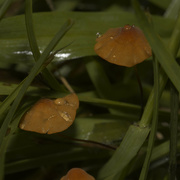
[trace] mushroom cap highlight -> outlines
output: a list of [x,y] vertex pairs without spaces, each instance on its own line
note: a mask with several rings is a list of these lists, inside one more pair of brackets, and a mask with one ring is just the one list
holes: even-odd
[[69,170],[67,174],[60,179],[61,180],[95,180],[95,178],[84,171],[83,169],[79,168],[73,168]]
[[41,99],[33,105],[31,109],[25,113],[21,119],[19,126],[21,130],[31,131],[43,134],[51,134],[61,132],[67,129],[73,122],[75,118],[76,114],[76,110],[78,109],[79,105],[79,101],[77,95],[73,93],[62,98],[54,99],[56,100],[46,99]]
[[97,43],[95,45],[94,49],[97,54],[97,55],[111,63],[122,66],[131,67],[139,63],[140,63],[151,56],[152,56],[152,53],[151,48],[146,38],[143,33],[139,28],[135,26],[125,25],[124,27],[114,28],[109,29],[107,32],[100,36],[96,39]]

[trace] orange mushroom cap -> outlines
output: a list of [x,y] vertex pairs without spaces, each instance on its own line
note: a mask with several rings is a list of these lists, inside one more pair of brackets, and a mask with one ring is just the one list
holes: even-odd
[[67,174],[60,179],[61,180],[95,180],[95,178],[84,171],[83,169],[79,168],[73,168],[69,170]]
[[73,93],[62,98],[54,99],[56,100],[46,99],[42,99],[37,102],[30,110],[25,113],[20,122],[19,126],[22,130],[31,131],[44,134],[51,134],[64,131],[65,130],[72,124],[74,120],[76,115],[76,111],[79,106],[79,101],[77,95]]
[[97,41],[94,48],[95,52],[102,58],[106,60],[111,63],[123,66],[130,67],[131,67],[143,61],[153,55],[152,54],[151,48],[143,33],[138,27],[128,25],[124,25],[126,26],[118,28],[113,28],[109,29],[106,33],[101,36],[97,37],[96,41]]

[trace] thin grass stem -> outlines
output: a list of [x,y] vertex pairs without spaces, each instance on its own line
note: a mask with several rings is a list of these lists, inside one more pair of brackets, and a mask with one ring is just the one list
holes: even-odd
[[144,108],[144,100],[143,95],[144,97],[143,93],[143,89],[141,80],[136,66],[134,68],[137,80],[139,87],[140,92],[140,96],[141,100],[140,98],[141,102],[141,107],[140,120],[142,115],[143,114]]
[[177,156],[177,150],[178,132],[178,120],[179,102],[179,94],[177,90],[176,89],[172,83],[171,85],[171,111],[170,128],[170,145],[169,162],[169,179],[172,180],[176,180],[176,176],[177,162],[176,158]]
[[159,71],[158,62],[156,58],[155,57],[153,62],[154,68],[154,91],[155,89],[154,102],[153,118],[152,122],[150,135],[148,143],[147,152],[146,156],[142,169],[139,180],[146,180],[149,168],[151,157],[154,145],[156,134],[158,122],[158,118],[159,100]]

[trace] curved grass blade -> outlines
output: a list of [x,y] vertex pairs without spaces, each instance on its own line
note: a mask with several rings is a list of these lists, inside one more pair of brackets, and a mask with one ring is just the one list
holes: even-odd
[[39,59],[40,55],[40,53],[37,42],[35,35],[33,24],[32,9],[32,1],[26,0],[25,13],[25,20],[27,33],[29,42],[33,55],[33,56],[36,62]]
[[151,46],[154,53],[160,64],[169,78],[180,93],[180,83],[179,79],[180,75],[180,68],[178,64],[175,60],[172,54],[159,37],[158,35],[150,24],[149,24],[147,19],[145,15],[138,4],[138,2],[134,0],[132,2],[140,25],[147,39]]
[[[4,157],[4,147],[2,146],[4,137],[5,137],[8,127],[9,123],[11,122],[18,107],[28,87],[34,78],[41,69],[48,57],[53,48],[56,46],[59,41],[64,35],[71,27],[72,26],[72,22],[70,19],[69,21],[64,24],[64,25],[60,30],[54,37],[38,60],[35,64],[30,73],[22,85],[22,86],[19,92],[10,109],[1,127],[0,136],[0,153],[1,157]],[[3,169],[3,158],[1,158],[0,161],[0,179],[4,178],[3,177],[4,172]]]
[[[147,128],[150,123],[152,117],[153,105],[154,102],[153,99],[155,91],[153,89],[148,99],[143,115],[139,124],[140,125],[135,128],[136,127],[130,127],[125,136],[121,144],[117,149],[114,154],[111,158],[100,171],[98,177],[98,179],[117,180],[119,180],[119,176],[120,177],[123,170],[131,161],[136,155],[144,142],[149,132],[149,128]],[[169,44],[170,44],[170,48],[173,54],[176,54],[179,47],[180,32],[176,29],[180,29],[177,25],[175,31],[175,32]],[[161,94],[168,79],[166,75],[163,71],[163,70],[159,73],[161,74],[160,85],[160,94]],[[138,6],[139,8],[134,10],[140,11],[142,11],[141,10],[138,3],[134,4],[134,0],[133,2],[133,6]],[[134,140],[135,140],[138,139],[138,143],[134,144]],[[144,127],[144,131],[140,132]],[[130,130],[133,128],[134,131]],[[137,147],[135,148],[131,149],[133,148],[131,147]],[[159,39],[158,37],[157,42]],[[166,52],[166,47],[165,50]],[[139,134],[142,133],[141,135]],[[129,142],[130,144],[127,143]]]
[[[110,159],[100,171],[98,175],[98,180],[119,180],[119,178],[121,174],[121,172],[128,164],[139,150],[139,149],[142,145],[147,137],[150,129],[148,127],[144,128],[134,125],[131,125],[126,133],[125,137],[124,137],[122,142],[113,155]],[[135,155],[134,153],[135,151]]]
[[[173,56],[176,56],[178,52],[180,44],[180,18],[179,16],[174,27],[174,29],[170,40],[168,44],[169,49],[172,53]],[[147,102],[146,107],[142,116],[141,120],[139,124],[141,126],[145,126],[150,123],[152,115],[153,107],[153,102],[154,104],[153,98],[155,93],[154,88],[153,88],[151,93],[149,97]],[[166,74],[162,68],[161,67],[159,78],[160,76],[159,85],[160,83],[159,88],[160,92],[159,95],[161,95],[165,86],[167,82],[168,78]],[[138,7],[138,11],[141,11],[140,7],[139,9]],[[134,4],[135,7],[138,4]],[[161,53],[163,53],[162,51]]]
[[[32,2],[33,1],[29,0],[27,1],[26,2],[26,8],[25,19],[27,32],[30,45],[35,61],[37,61],[38,60],[40,56],[40,52],[38,46],[34,31],[33,23],[32,12]],[[59,82],[58,82],[47,68],[45,68],[42,72],[42,76],[44,77],[46,81],[52,89],[61,91],[66,92],[64,87],[63,89],[62,86],[60,86]]]
[[12,92],[1,104],[0,107],[0,114],[3,114],[13,101],[16,97],[23,84],[25,80],[23,80]]
[[[128,23],[129,24],[137,24],[137,20],[134,15],[130,12],[126,12],[121,10],[121,11],[112,13],[108,12],[67,12],[59,12],[57,11],[53,12],[33,13],[34,29],[36,37],[40,51],[43,51],[50,40],[58,30],[65,20],[72,16],[76,22],[68,33],[64,36],[59,45],[57,45],[56,49],[60,49],[68,44],[73,40],[73,44],[68,48],[64,49],[56,55],[54,61],[59,62],[65,60],[74,59],[80,57],[95,55],[93,48],[95,41],[97,32],[103,33],[111,27],[116,27],[123,26]],[[32,57],[27,40],[27,35],[25,26],[24,21],[24,16],[18,16],[16,17],[2,19],[4,20],[0,22],[0,38],[1,42],[0,47],[2,53],[0,55],[1,63],[7,64],[14,63],[25,65],[27,66],[27,62],[33,64],[34,60]],[[152,19],[157,32],[166,39],[169,38],[170,35],[174,26],[174,20],[160,17],[161,16],[153,16]],[[49,25],[47,28],[47,23]]]
[[158,123],[158,118],[159,100],[159,69],[157,60],[155,57],[153,64],[154,62],[154,89],[155,93],[154,98],[154,104],[153,117],[152,121],[151,130],[148,143],[147,152],[145,160],[142,168],[139,180],[146,180],[149,168],[151,157],[154,145],[156,134]]

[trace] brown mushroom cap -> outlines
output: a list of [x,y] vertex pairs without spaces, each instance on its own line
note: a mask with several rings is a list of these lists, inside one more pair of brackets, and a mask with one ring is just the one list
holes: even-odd
[[76,114],[76,111],[79,106],[79,101],[77,95],[73,93],[62,98],[54,99],[56,100],[46,99],[42,99],[37,102],[30,110],[25,113],[20,122],[19,126],[22,130],[31,131],[44,134],[51,134],[63,131],[67,129],[73,122],[75,118]]
[[102,58],[106,60],[111,63],[123,66],[130,67],[131,67],[143,61],[153,55],[152,54],[151,48],[143,33],[138,27],[128,25],[124,25],[126,26],[118,28],[113,28],[109,29],[106,33],[96,39],[97,43],[95,45],[94,49],[97,54]]
[[69,170],[67,174],[60,179],[61,180],[95,180],[95,178],[84,171],[83,169],[79,168],[71,168],[73,169]]

